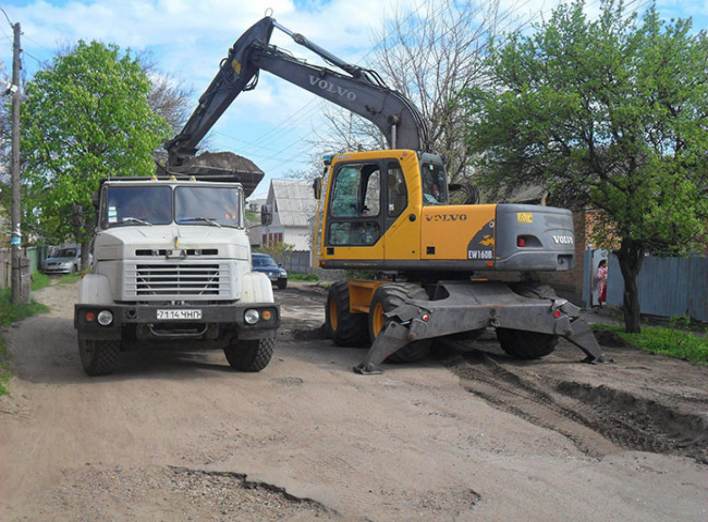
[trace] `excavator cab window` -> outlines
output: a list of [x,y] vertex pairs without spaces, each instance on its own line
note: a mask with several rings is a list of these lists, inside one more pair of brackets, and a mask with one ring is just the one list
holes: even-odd
[[381,227],[380,221],[381,211],[381,171],[378,163],[343,165],[335,174],[329,213],[331,217],[328,232],[328,244],[335,245],[363,246],[374,244],[379,239]]
[[447,205],[448,201],[447,182],[446,184],[444,169],[441,165],[426,162],[421,165],[421,173],[423,193],[423,205]]
[[404,175],[398,162],[389,162],[387,166],[388,173],[387,177],[388,193],[388,217],[398,217],[407,206],[407,190]]

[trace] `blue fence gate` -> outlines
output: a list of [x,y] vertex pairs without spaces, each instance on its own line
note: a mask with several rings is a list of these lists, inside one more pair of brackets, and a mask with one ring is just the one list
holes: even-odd
[[[689,257],[669,257],[647,256],[644,260],[638,279],[639,296],[641,313],[664,317],[687,315],[697,320],[708,322],[708,258],[697,254]],[[623,303],[624,282],[617,258],[610,255],[607,289],[607,304],[621,307]]]

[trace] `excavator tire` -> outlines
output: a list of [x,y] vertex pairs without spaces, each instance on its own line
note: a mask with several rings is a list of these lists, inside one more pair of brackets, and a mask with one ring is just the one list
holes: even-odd
[[[379,287],[375,292],[371,301],[368,325],[370,337],[372,344],[387,321],[384,314],[396,308],[410,300],[428,300],[428,295],[423,288],[415,284],[397,283],[391,283]],[[422,339],[408,344],[398,351],[390,355],[386,361],[393,363],[404,363],[416,361],[426,357],[430,351],[432,339]]]
[[553,352],[559,340],[557,335],[546,334],[502,328],[497,328],[496,332],[498,341],[505,352],[515,358],[527,360],[536,359],[548,355]]
[[367,318],[366,314],[354,314],[350,312],[349,284],[347,280],[342,280],[332,285],[329,290],[326,308],[326,328],[327,334],[337,346],[365,346],[368,342]]
[[[559,341],[559,337],[555,335],[502,328],[497,328],[496,332],[498,341],[505,352],[513,357],[526,360],[537,359],[553,352]],[[525,297],[543,299],[552,299],[556,297],[556,293],[550,286],[533,282],[520,282],[511,285],[512,290],[516,293]]]

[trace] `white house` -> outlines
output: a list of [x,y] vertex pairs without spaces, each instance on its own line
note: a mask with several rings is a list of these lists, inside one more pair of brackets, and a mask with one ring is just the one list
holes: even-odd
[[294,245],[294,251],[311,251],[310,239],[309,218],[317,213],[317,202],[315,198],[311,182],[307,181],[283,180],[272,180],[269,189],[265,205],[272,215],[272,222],[268,225],[255,226],[249,230],[249,236],[252,246],[258,247],[282,242]]

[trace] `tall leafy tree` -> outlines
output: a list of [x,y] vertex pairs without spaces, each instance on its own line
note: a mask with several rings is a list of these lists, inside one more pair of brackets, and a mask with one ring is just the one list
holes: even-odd
[[558,6],[548,21],[537,25],[534,35],[515,34],[502,46],[493,50],[490,63],[490,88],[469,90],[466,103],[475,116],[468,126],[468,141],[478,156],[477,166],[486,174],[486,184],[503,197],[519,185],[543,185],[566,202],[571,199],[598,210],[599,217],[593,233],[595,243],[615,250],[624,279],[624,315],[628,332],[640,331],[640,313],[637,278],[647,252],[685,252],[706,241],[708,213],[708,43],[705,31],[695,32],[690,19],[663,21],[653,5],[640,18],[634,13],[627,13],[621,1],[604,0],[599,18],[586,18],[583,0]]
[[[22,117],[24,177],[42,196],[35,204],[34,211],[43,217],[43,224],[54,229],[47,232],[59,239],[71,238],[84,245],[83,251],[86,258],[94,224],[91,197],[103,177],[121,175],[151,175],[155,169],[151,154],[170,131],[166,121],[154,113],[148,102],[151,84],[138,59],[129,52],[122,52],[117,45],[80,41],[72,51],[56,57],[49,68],[38,72],[27,85]],[[75,205],[81,207],[82,212],[72,211]]]

